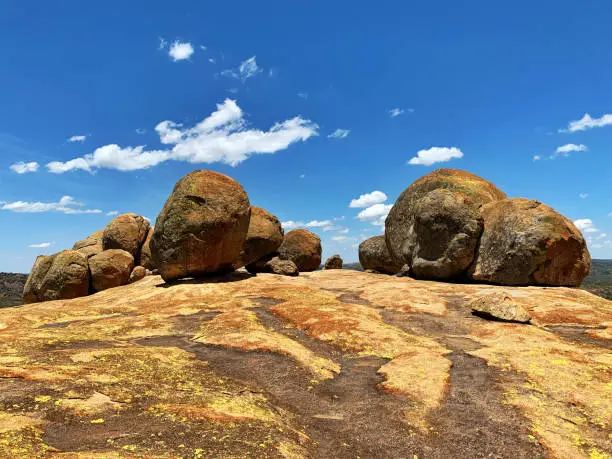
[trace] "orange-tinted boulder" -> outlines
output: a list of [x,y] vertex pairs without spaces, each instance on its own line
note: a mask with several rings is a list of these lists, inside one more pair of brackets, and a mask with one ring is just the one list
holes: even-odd
[[146,239],[150,226],[149,221],[143,217],[132,213],[126,213],[118,216],[110,222],[104,230],[103,241],[103,246],[104,250],[115,249],[123,250],[129,252],[135,259],[139,258],[141,248]]
[[289,260],[294,262],[300,272],[313,271],[317,269],[321,264],[321,258],[322,250],[320,238],[316,234],[304,229],[295,229],[286,234],[282,243],[278,250],[279,257],[284,260]]
[[98,292],[127,284],[134,267],[134,258],[129,252],[117,249],[110,249],[92,257],[89,260],[93,291]]
[[343,265],[343,261],[340,255],[338,254],[334,254],[336,255],[333,255],[327,259],[324,265],[324,269],[342,269]]
[[365,240],[359,246],[359,262],[364,270],[371,270],[389,274],[395,274],[401,271],[402,266],[396,263],[389,253],[385,240],[385,236],[375,236]]
[[143,244],[140,252],[140,256],[137,260],[138,265],[150,270],[156,269],[152,256],[150,246],[151,239],[154,231],[154,227],[151,227],[148,232],[147,236]]
[[103,251],[103,246],[102,242],[103,238],[104,230],[101,230],[94,233],[88,237],[75,243],[72,249],[82,253],[88,258],[89,258]]
[[147,276],[147,271],[145,267],[141,266],[135,266],[130,275],[128,283],[133,283],[138,281],[142,279]]
[[484,228],[480,241],[475,262],[470,271],[470,276],[475,280],[507,285],[530,285],[579,286],[590,270],[591,260],[585,240],[580,232],[571,221],[548,206],[537,201],[520,198],[502,200],[485,205],[481,210],[484,221]]
[[271,214],[265,210],[252,205],[250,221],[246,238],[239,257],[233,266],[237,269],[252,263],[273,253],[278,249],[283,241],[284,233],[280,222],[277,217]]

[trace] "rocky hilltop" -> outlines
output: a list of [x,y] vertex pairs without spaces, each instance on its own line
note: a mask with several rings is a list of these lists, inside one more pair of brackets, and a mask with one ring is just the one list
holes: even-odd
[[[0,310],[0,449],[5,457],[310,457],[606,457],[612,450],[609,434],[612,409],[610,387],[612,303],[578,289],[454,284],[343,270],[324,270],[293,277],[239,272],[221,277],[165,283],[160,276],[149,276],[137,282],[78,299],[47,302]],[[495,321],[471,313],[483,305],[520,309],[530,317],[530,324]]]

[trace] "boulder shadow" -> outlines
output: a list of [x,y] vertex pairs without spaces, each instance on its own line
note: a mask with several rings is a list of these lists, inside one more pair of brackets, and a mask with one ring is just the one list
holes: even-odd
[[174,286],[181,285],[209,284],[238,282],[246,280],[256,276],[255,274],[237,271],[223,275],[215,274],[184,278],[166,282],[156,285],[157,288],[170,288]]

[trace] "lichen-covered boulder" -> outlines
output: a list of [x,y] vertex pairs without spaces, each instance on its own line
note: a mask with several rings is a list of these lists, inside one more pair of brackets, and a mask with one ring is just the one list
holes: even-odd
[[134,267],[134,258],[129,252],[117,249],[111,249],[89,258],[89,266],[91,274],[92,286],[93,290],[97,292],[127,284]]
[[375,236],[365,240],[359,246],[359,261],[364,271],[374,271],[389,274],[395,274],[401,271],[402,266],[394,261],[394,260],[389,253],[386,243],[385,236]]
[[388,250],[398,265],[408,264],[412,273],[417,277],[433,279],[449,279],[463,274],[473,261],[478,240],[482,230],[482,218],[477,210],[481,205],[506,198],[505,194],[491,183],[469,172],[449,169],[439,169],[417,180],[402,193],[392,208],[386,220],[385,234]]
[[275,254],[271,254],[252,263],[246,266],[247,271],[252,274],[263,273],[269,273],[288,276],[299,276],[299,270],[295,263],[289,260],[283,260]]
[[280,259],[293,261],[301,272],[313,271],[319,268],[321,264],[321,258],[322,250],[320,238],[316,234],[304,229],[295,229],[286,234],[282,243],[278,250]]
[[104,230],[101,230],[94,233],[88,237],[79,241],[74,244],[73,249],[82,253],[88,258],[89,258],[103,251],[103,238]]
[[132,271],[129,278],[128,283],[133,283],[138,281],[146,277],[147,273],[147,269],[142,266],[136,266]]
[[169,281],[185,277],[216,273],[220,274],[233,271],[235,262],[239,256],[248,231],[251,209],[247,194],[239,183],[225,175],[211,171],[199,170],[191,173],[179,180],[158,217],[150,244],[153,261],[164,280]]
[[66,250],[50,256],[41,256],[37,258],[24,288],[24,303],[30,303],[78,298],[88,294],[90,280],[87,257],[82,253],[74,250]]
[[151,239],[154,232],[154,227],[151,227],[148,232],[147,236],[141,248],[140,255],[136,262],[138,266],[142,266],[149,270],[156,269],[152,256],[150,246]]
[[590,270],[591,260],[585,240],[580,232],[571,221],[551,208],[537,201],[520,198],[515,198],[493,202],[482,207],[481,212],[484,219],[484,227],[474,264],[470,269],[471,279],[506,285],[526,285],[579,286]]
[[335,255],[330,256],[326,261],[324,265],[324,269],[342,269],[343,265],[343,261],[340,255],[339,254],[335,254]]
[[147,237],[150,226],[149,221],[143,217],[132,213],[127,213],[118,216],[110,222],[104,230],[103,241],[103,250],[118,249],[129,252],[135,259],[139,258],[141,248]]
[[250,221],[246,238],[238,259],[234,264],[235,269],[245,266],[265,257],[270,254],[275,253],[283,241],[284,233],[280,222],[277,217],[271,214],[265,210],[252,205]]
[[530,314],[522,307],[515,302],[511,295],[505,292],[497,292],[481,296],[475,299],[469,304],[473,314],[491,320],[496,320],[508,322],[528,323],[531,319]]

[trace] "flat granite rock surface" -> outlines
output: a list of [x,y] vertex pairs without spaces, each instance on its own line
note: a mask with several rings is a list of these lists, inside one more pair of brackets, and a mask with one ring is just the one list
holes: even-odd
[[[578,289],[529,287],[518,288],[431,282],[344,270],[328,270],[303,274],[295,278],[264,274],[253,276],[238,272],[222,278],[190,279],[167,284],[158,276],[82,298],[0,309],[0,457],[46,457],[69,458],[150,457],[195,458],[224,457],[347,458],[466,458],[611,457],[610,423],[612,410],[611,345],[612,302]],[[531,316],[531,324],[497,322],[472,315],[469,303],[479,297],[498,293],[508,295]]]

